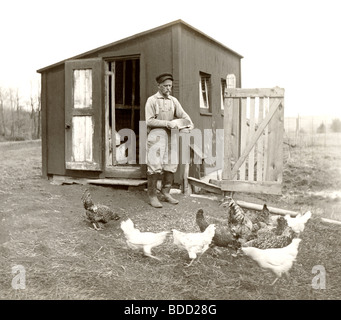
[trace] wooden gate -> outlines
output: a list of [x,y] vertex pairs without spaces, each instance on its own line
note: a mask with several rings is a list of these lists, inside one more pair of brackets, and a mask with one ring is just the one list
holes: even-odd
[[281,194],[282,173],[283,165],[283,153],[284,109],[284,89],[276,87],[268,89],[242,89],[238,88],[230,89],[226,89],[224,99],[224,165],[222,173],[222,180],[218,182],[222,192],[229,191],[274,194]]

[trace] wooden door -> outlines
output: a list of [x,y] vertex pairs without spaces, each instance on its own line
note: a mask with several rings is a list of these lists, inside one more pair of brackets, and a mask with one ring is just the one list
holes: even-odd
[[222,179],[220,186],[222,191],[230,191],[272,194],[281,194],[283,162],[284,102],[284,89],[276,87],[268,89],[226,89],[224,103],[224,165]]
[[65,127],[65,163],[66,169],[77,170],[81,170],[102,171],[102,120],[103,98],[103,63],[101,58],[65,61]]

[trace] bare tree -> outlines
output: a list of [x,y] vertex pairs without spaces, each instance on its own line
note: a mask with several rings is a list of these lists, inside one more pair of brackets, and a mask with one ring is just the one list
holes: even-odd
[[15,122],[17,130],[17,136],[21,136],[22,134],[23,120],[22,122],[21,115],[21,110],[19,94],[19,90],[17,88],[15,94],[15,98],[16,116],[16,120]]
[[14,93],[12,88],[10,89],[9,90],[9,104],[10,102],[9,108],[10,106],[11,119],[10,134],[11,138],[14,138],[15,134],[15,108]]
[[37,138],[40,138],[41,134],[41,90],[39,85],[38,94],[38,105],[37,114],[38,112],[37,119],[38,124],[37,129]]
[[5,91],[4,89],[0,87],[0,115],[1,119],[0,124],[0,135],[7,137],[6,136],[6,131],[5,120],[4,107]]
[[31,84],[30,107],[31,112],[30,113],[30,117],[32,122],[31,133],[33,139],[37,139],[40,138],[40,118],[41,106],[40,89],[38,85],[38,93],[35,97],[32,92],[32,82]]

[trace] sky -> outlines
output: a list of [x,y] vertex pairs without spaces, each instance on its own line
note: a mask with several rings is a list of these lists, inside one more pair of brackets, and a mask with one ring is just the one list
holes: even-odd
[[23,100],[36,92],[40,77],[36,70],[93,49],[176,20],[180,19],[242,55],[242,88],[269,88],[277,86],[285,89],[285,116],[326,116],[341,117],[340,81],[341,71],[341,43],[340,39],[341,23],[341,0],[211,0],[174,0],[170,1],[138,0],[90,0],[61,0],[57,1],[45,0],[2,0],[1,5],[0,28],[1,32],[0,49],[0,87],[18,89]]

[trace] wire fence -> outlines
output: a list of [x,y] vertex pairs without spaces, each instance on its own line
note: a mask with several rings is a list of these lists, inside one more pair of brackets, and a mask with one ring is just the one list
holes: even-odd
[[329,116],[321,117],[301,117],[288,117],[284,119],[284,142],[289,145],[298,147],[321,146],[341,146],[341,132],[335,132],[335,128],[332,128],[332,123],[338,118]]

